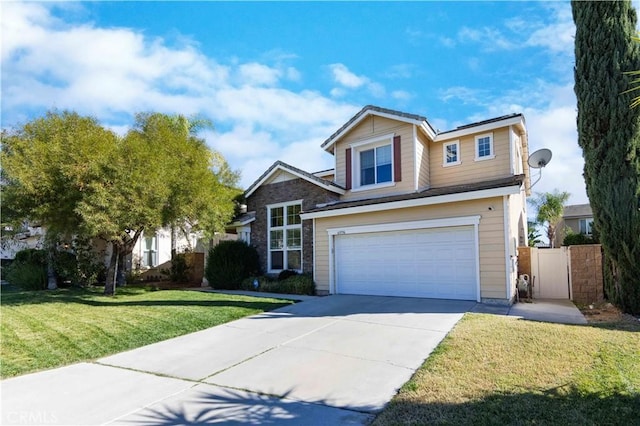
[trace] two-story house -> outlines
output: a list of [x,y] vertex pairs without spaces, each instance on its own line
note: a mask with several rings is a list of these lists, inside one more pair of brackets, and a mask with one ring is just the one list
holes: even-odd
[[514,299],[517,269],[517,246],[526,245],[526,194],[528,186],[528,146],[524,117],[519,114],[500,117],[441,132],[434,130],[425,117],[367,105],[325,141],[321,147],[335,157],[335,169],[312,174],[278,161],[245,191],[249,213],[241,224],[245,237],[250,226],[250,242],[258,249],[264,270],[270,274],[289,269],[313,273],[319,294],[359,294],[472,300],[510,304]]
[[560,247],[563,243],[564,239],[568,232],[585,235],[589,237],[593,236],[592,230],[594,218],[590,204],[581,204],[579,205],[570,205],[564,206],[562,219],[556,226],[555,246]]

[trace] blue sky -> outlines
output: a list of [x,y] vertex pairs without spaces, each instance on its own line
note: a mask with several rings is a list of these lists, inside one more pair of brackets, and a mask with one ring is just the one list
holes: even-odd
[[27,121],[52,108],[69,109],[98,118],[104,124],[123,134],[131,124],[134,113],[144,111],[203,115],[213,120],[216,130],[203,133],[209,145],[223,154],[234,168],[242,171],[242,186],[247,187],[277,159],[309,171],[331,168],[333,158],[320,149],[320,144],[365,105],[370,104],[426,116],[434,127],[445,130],[464,124],[514,112],[525,114],[532,150],[549,147],[555,155],[534,191],[566,190],[572,194],[571,203],[587,203],[582,174],[582,159],[575,130],[576,102],[573,90],[573,37],[575,32],[569,2],[337,2],[308,3],[186,2],[107,2],[75,3],[2,2],[2,127],[8,127]]

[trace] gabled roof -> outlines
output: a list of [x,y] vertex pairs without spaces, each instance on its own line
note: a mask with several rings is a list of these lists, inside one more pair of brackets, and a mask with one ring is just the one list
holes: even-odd
[[487,191],[501,188],[516,187],[520,187],[524,181],[525,175],[515,175],[491,180],[458,185],[434,188],[412,193],[395,195],[375,198],[350,201],[337,202],[325,205],[312,209],[304,211],[303,215],[309,214],[313,216],[319,213],[369,206],[371,210],[384,209],[385,204],[390,206],[399,205],[403,202],[408,202],[437,197],[454,196],[462,195],[463,197],[456,197],[456,202],[466,198],[473,199],[472,194],[474,193],[483,194],[478,191]]
[[593,215],[592,210],[590,204],[581,204],[579,205],[568,205],[564,207],[563,216],[565,218],[590,217]]
[[272,176],[280,171],[284,171],[330,191],[340,194],[345,194],[346,190],[333,182],[319,177],[278,160],[250,186],[245,192],[245,197],[249,197],[252,193]]
[[226,228],[243,226],[247,225],[252,222],[255,221],[256,216],[256,212],[255,211],[252,211],[242,214],[233,220],[235,221],[226,226],[228,227]]
[[379,116],[405,122],[419,126],[424,130],[426,134],[434,139],[436,132],[428,122],[426,118],[422,116],[379,107],[371,105],[367,105],[355,115],[325,141],[321,146],[326,151],[331,152],[330,149],[333,145],[338,140],[367,117],[371,115]]

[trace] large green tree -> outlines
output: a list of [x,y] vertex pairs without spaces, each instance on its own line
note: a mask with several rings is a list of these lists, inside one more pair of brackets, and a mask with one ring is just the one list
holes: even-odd
[[640,109],[630,107],[632,95],[627,92],[632,76],[627,73],[640,68],[640,52],[637,44],[632,39],[636,32],[636,13],[629,1],[594,2],[572,1],[573,18],[576,24],[575,51],[575,91],[578,103],[578,142],[582,149],[585,162],[584,175],[587,192],[593,212],[595,229],[598,231],[605,255],[605,284],[608,297],[627,312],[640,313]]
[[69,112],[50,112],[45,117],[36,119],[13,131],[3,133],[2,161],[3,167],[3,204],[10,204],[17,218],[36,220],[53,232],[103,239],[111,244],[112,252],[105,288],[105,294],[114,294],[117,278],[122,275],[125,257],[130,254],[136,242],[144,230],[154,230],[162,226],[180,223],[210,235],[220,230],[233,214],[238,174],[231,171],[221,155],[207,148],[203,140],[196,136],[194,126],[184,126],[190,121],[184,117],[159,114],[139,114],[135,126],[122,138],[105,129],[94,119]]
[[561,192],[556,189],[551,193],[537,193],[535,197],[530,199],[530,203],[537,208],[536,222],[540,225],[546,228],[547,237],[551,248],[555,247],[555,241],[558,224],[562,218],[565,203],[569,200],[570,194],[566,192]]

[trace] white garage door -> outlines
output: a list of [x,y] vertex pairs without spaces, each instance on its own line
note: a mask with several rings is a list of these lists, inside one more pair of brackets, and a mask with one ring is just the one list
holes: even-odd
[[451,299],[476,300],[476,252],[473,226],[451,227],[340,235],[335,236],[336,289],[338,293]]

